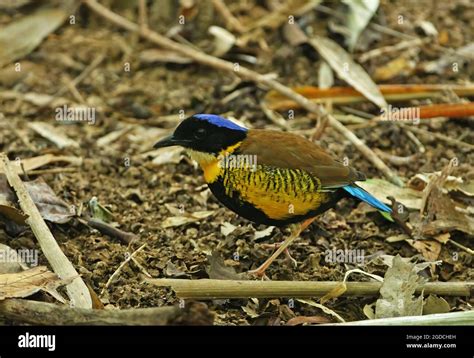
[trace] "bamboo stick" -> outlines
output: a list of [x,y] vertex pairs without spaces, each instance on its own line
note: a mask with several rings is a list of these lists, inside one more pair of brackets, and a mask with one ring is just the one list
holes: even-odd
[[[186,299],[210,299],[245,298],[262,298],[295,297],[299,298],[310,297],[321,297],[340,285],[340,282],[324,281],[317,282],[317,281],[308,282],[304,281],[250,281],[202,279],[198,280],[170,279],[153,279],[145,278],[146,282],[159,286],[170,286],[176,293],[179,298]],[[419,286],[416,292],[420,294],[423,290],[424,295],[435,294],[443,296],[470,296],[471,292],[474,288],[474,282],[432,282]],[[378,295],[382,283],[378,282],[346,282],[347,289],[342,296],[371,296]]]

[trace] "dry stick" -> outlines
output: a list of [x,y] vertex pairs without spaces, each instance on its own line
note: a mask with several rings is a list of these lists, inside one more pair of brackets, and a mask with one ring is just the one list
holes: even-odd
[[413,162],[418,158],[420,154],[418,153],[404,157],[390,154],[391,153],[386,153],[381,150],[377,148],[373,150],[382,158],[386,160],[393,165],[398,166],[402,166],[407,165]]
[[405,40],[393,45],[386,46],[374,49],[370,51],[366,52],[359,57],[358,61],[362,63],[370,59],[392,52],[403,50],[403,49],[418,46],[424,43],[427,43],[433,40],[430,38],[426,38],[422,39],[420,38],[416,38],[412,40]]
[[78,103],[80,103],[84,105],[87,103],[83,96],[80,93],[77,88],[73,83],[73,82],[68,79],[66,85],[70,93],[75,99]]
[[83,308],[92,308],[92,303],[89,291],[84,282],[62,251],[42,217],[38,209],[29,194],[24,184],[21,180],[5,153],[0,153],[0,161],[4,172],[10,185],[15,191],[21,208],[28,217],[26,221],[29,225],[38,241],[43,252],[53,270],[60,278],[66,282],[71,282],[66,285],[67,292],[73,306]]
[[73,167],[67,167],[63,168],[57,168],[43,169],[33,170],[27,171],[27,174],[32,175],[54,174],[65,173],[77,172],[80,168]]
[[22,299],[7,299],[0,302],[0,316],[16,322],[26,323],[36,325],[145,325],[163,325],[172,324],[177,320],[186,316],[189,323],[206,324],[212,324],[212,318],[204,310],[203,315],[193,316],[189,313],[193,312],[192,308],[202,304],[193,303],[185,305],[184,309],[177,306],[173,306],[146,308],[138,308],[118,310],[95,310],[79,308],[71,308],[50,303],[34,301]]
[[448,239],[448,242],[461,249],[465,251],[471,255],[474,255],[474,250],[467,247],[451,239]]
[[438,139],[442,140],[452,145],[457,146],[461,146],[471,150],[474,150],[474,145],[469,143],[458,140],[439,133],[431,132],[430,131],[419,128],[412,126],[405,126],[406,129],[415,133],[424,135]]
[[98,219],[89,219],[85,220],[81,219],[79,221],[84,224],[97,230],[104,234],[112,237],[117,238],[123,242],[123,243],[130,244],[133,240],[139,238],[135,234],[121,230],[112,226],[109,224]]
[[95,12],[117,25],[130,31],[136,32],[148,40],[166,49],[172,50],[192,59],[197,62],[217,69],[232,72],[241,77],[269,87],[291,99],[310,112],[317,114],[322,118],[327,117],[329,124],[346,137],[367,159],[393,183],[399,186],[403,186],[403,182],[377,155],[356,136],[336,119],[325,110],[318,105],[279,82],[239,65],[220,59],[171,40],[149,29],[141,29],[140,26],[113,12],[98,3],[94,0],[83,0]]
[[240,33],[242,33],[246,31],[245,27],[243,26],[239,20],[235,17],[233,15],[226,5],[223,0],[212,0],[213,4],[215,8],[220,14],[224,19],[227,25],[230,29],[230,30],[234,30]]
[[116,270],[111,276],[104,287],[101,292],[101,296],[103,296],[105,292],[113,281],[118,276],[125,265],[134,258],[135,255],[143,249],[146,245],[147,244],[144,244],[136,250],[125,259],[119,266]]
[[139,7],[138,5],[139,13],[139,24],[141,28],[147,28],[148,26],[148,20],[147,7],[146,0],[139,0]]
[[[83,72],[76,77],[70,82],[69,86],[73,86],[75,87],[91,74],[94,69],[104,60],[105,56],[104,54],[100,54],[99,56],[94,59],[92,63],[85,68]],[[68,85],[67,85],[65,86],[64,86],[60,89],[54,94],[53,99],[60,96],[65,93],[68,89]]]
[[[208,299],[247,298],[251,297],[258,298],[297,297],[299,298],[308,297],[322,297],[335,288],[340,286],[340,282],[323,281],[319,282],[295,281],[247,281],[225,280],[202,279],[198,280],[170,279],[150,279],[145,278],[146,282],[159,286],[171,286],[179,298]],[[474,288],[474,282],[433,282],[420,285],[417,289],[417,293],[424,292],[424,295],[435,294],[443,296],[470,296],[471,292]],[[346,282],[347,289],[342,296],[374,296],[379,294],[382,283],[378,282]]]

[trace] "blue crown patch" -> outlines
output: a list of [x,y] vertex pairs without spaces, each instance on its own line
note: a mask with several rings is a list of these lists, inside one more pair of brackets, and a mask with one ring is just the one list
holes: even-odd
[[198,118],[196,119],[204,120],[210,123],[219,127],[227,128],[232,130],[245,131],[245,133],[248,129],[237,124],[225,118],[212,114],[197,114],[192,117]]

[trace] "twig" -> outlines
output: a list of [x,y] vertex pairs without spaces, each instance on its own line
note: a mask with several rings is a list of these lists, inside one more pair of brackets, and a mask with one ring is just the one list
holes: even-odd
[[[318,120],[314,133],[311,137],[311,140],[314,141],[319,140],[322,136],[328,124],[328,117],[323,117]],[[330,106],[332,111],[332,103],[330,102],[328,102],[328,106]]]
[[334,326],[348,325],[361,326],[436,326],[448,326],[452,325],[459,326],[467,325],[470,326],[474,325],[474,311],[465,311],[463,312],[455,312],[439,314],[434,314],[419,316],[414,316],[398,317],[378,319],[357,321],[347,322],[343,323],[321,324],[325,326],[329,325]]
[[139,17],[138,15],[139,20],[138,21],[141,28],[143,29],[148,27],[148,20],[147,7],[146,0],[139,0],[138,8],[139,12]]
[[215,8],[220,14],[224,19],[226,23],[230,30],[234,30],[240,33],[242,33],[246,31],[245,27],[241,24],[239,20],[234,16],[233,15],[226,5],[222,0],[212,0],[213,4]]
[[61,88],[53,95],[53,99],[62,95],[67,91],[68,91],[69,86],[73,86],[75,87],[91,74],[94,69],[104,60],[105,56],[104,54],[100,54],[91,62],[89,66],[88,66],[76,77],[67,85]]
[[74,308],[64,306],[50,303],[20,299],[7,299],[0,302],[0,315],[10,320],[18,322],[36,325],[48,325],[52,326],[63,325],[147,325],[193,324],[207,325],[212,324],[213,319],[212,315],[204,304],[191,302],[183,308],[176,306],[172,306],[145,308],[138,308],[119,310],[109,310]]
[[135,234],[123,231],[112,226],[100,220],[96,219],[91,219],[85,220],[79,219],[83,224],[93,228],[99,231],[104,234],[112,237],[117,238],[124,243],[128,244],[138,237]]
[[158,45],[164,48],[175,51],[200,63],[221,70],[227,71],[236,74],[241,77],[269,87],[275,90],[285,96],[292,99],[308,111],[316,114],[322,118],[327,116],[329,124],[350,140],[375,167],[385,175],[388,180],[399,186],[403,185],[401,179],[367,146],[356,136],[336,119],[319,106],[286,86],[257,72],[248,69],[242,66],[236,67],[235,64],[215,57],[181,44],[175,42],[149,29],[142,29],[136,24],[102,6],[95,0],[83,0],[92,10],[117,25],[130,31],[139,32],[141,36]]
[[135,257],[132,257],[132,260],[136,266],[140,269],[143,274],[149,278],[152,278],[152,276]]
[[[340,286],[340,282],[319,281],[321,282],[309,281],[245,281],[204,279],[196,280],[174,279],[150,279],[144,278],[146,282],[159,286],[170,286],[176,293],[179,298],[208,299],[247,298],[251,297],[258,298],[299,297],[297,298],[310,297],[320,297],[325,295],[336,287]],[[474,288],[474,282],[434,282],[421,285],[416,289],[418,293],[424,292],[425,295],[432,294],[436,294],[444,296],[470,296],[471,292]],[[378,282],[346,282],[347,289],[342,296],[371,296],[378,295],[381,287],[382,283]]]
[[393,45],[386,46],[374,49],[364,53],[357,59],[361,63],[378,56],[393,52],[399,51],[404,49],[413,47],[421,45],[428,42],[432,41],[431,37],[422,39],[416,38],[412,40],[405,40]]
[[386,153],[381,150],[375,147],[374,151],[382,158],[392,164],[396,166],[400,166],[407,165],[411,163],[416,160],[419,156],[419,153],[414,154],[409,156],[403,157]]
[[83,96],[82,96],[73,82],[68,79],[65,81],[67,81],[66,85],[68,90],[78,103],[80,103],[84,105],[88,104],[87,103]]
[[421,142],[415,135],[414,133],[406,129],[406,128],[403,124],[402,127],[403,129],[404,127],[406,135],[414,142],[418,149],[419,153],[425,153],[426,151],[425,147],[424,146]]
[[58,168],[42,169],[26,171],[27,174],[32,175],[40,175],[49,174],[68,173],[76,172],[80,169],[79,168],[73,167],[67,167],[63,168]]
[[474,145],[469,143],[464,142],[450,137],[442,134],[433,132],[412,126],[405,126],[406,129],[413,132],[424,135],[444,141],[454,146],[459,146],[467,148],[467,149],[474,150]]
[[467,247],[449,238],[448,241],[450,243],[459,248],[463,250],[471,255],[474,255],[474,250]]
[[89,291],[84,282],[62,251],[42,217],[38,209],[29,194],[24,184],[11,164],[5,153],[0,153],[0,159],[3,170],[11,187],[15,190],[21,208],[28,217],[26,221],[29,225],[38,241],[43,252],[55,273],[63,280],[70,282],[66,286],[68,295],[73,306],[83,308],[92,308],[92,303]]
[[104,287],[101,292],[101,296],[103,296],[105,292],[110,285],[120,273],[123,268],[128,262],[132,260],[134,256],[143,249],[146,245],[147,244],[144,244],[141,246],[126,258],[119,266],[116,270],[111,276]]

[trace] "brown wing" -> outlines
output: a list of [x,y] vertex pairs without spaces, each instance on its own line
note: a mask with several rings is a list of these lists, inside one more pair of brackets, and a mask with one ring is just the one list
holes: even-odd
[[301,136],[292,133],[264,130],[253,129],[248,131],[248,135],[239,149],[242,154],[251,154],[256,155],[257,164],[266,165],[282,168],[305,170],[320,179],[323,187],[340,187],[358,181],[365,180],[364,174],[353,169],[336,160],[321,147]]

